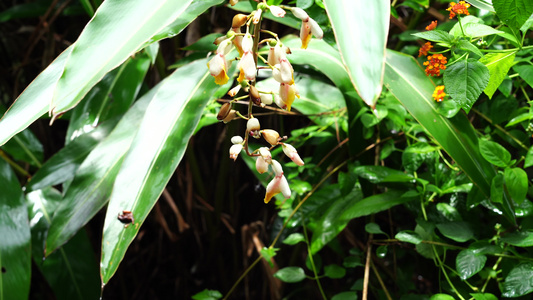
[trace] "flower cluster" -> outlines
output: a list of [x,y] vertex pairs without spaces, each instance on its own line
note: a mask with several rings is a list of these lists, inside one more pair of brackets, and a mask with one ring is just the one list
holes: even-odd
[[468,9],[471,5],[469,4],[464,1],[459,1],[459,3],[451,2],[449,4],[449,8],[447,9],[450,13],[449,18],[450,19],[454,18],[457,15],[469,15],[469,13]]
[[438,102],[442,102],[443,101],[446,94],[444,91],[445,86],[444,85],[440,85],[436,87],[432,95],[434,100]]
[[440,76],[440,71],[446,69],[447,58],[445,57],[441,54],[435,54],[427,57],[427,61],[422,64],[426,66],[425,73],[429,76]]
[[425,57],[428,53],[433,47],[433,45],[431,45],[431,42],[427,42],[419,49],[419,53],[418,57],[421,57],[423,54]]
[[[302,20],[300,36],[302,43],[302,48],[306,49],[313,34],[316,38],[322,38],[323,32],[315,20],[309,17],[306,12],[299,8],[292,7],[268,5],[264,1],[258,4],[257,9],[249,14],[237,14],[233,19],[231,28],[226,35],[216,39],[215,43],[218,47],[208,64],[210,74],[214,77],[217,84],[226,84],[229,80],[228,69],[232,61],[238,60],[238,71],[237,84],[227,94],[234,98],[221,106],[217,119],[226,123],[235,119],[240,118],[247,120],[247,127],[244,137],[236,136],[231,138],[232,145],[229,151],[230,159],[236,160],[241,152],[256,158],[256,169],[261,175],[271,169],[274,176],[267,186],[264,202],[268,203],[274,195],[281,193],[288,199],[291,195],[291,191],[281,165],[278,161],[272,158],[271,150],[278,146],[282,147],[283,152],[298,166],[304,166],[303,161],[294,147],[286,142],[287,137],[281,137],[277,131],[272,129],[262,129],[258,119],[253,116],[252,109],[254,105],[264,107],[274,103],[282,109],[290,110],[295,99],[300,96],[294,80],[294,70],[286,55],[291,53],[289,48],[283,45],[276,34],[267,30],[261,30],[262,13],[268,9],[275,17],[284,17],[287,9],[297,18]],[[259,60],[265,64],[259,68],[270,70],[273,78],[279,83],[279,90],[275,91],[259,89],[255,86]],[[235,101],[248,99],[248,114],[244,115],[232,107]],[[259,147],[252,152],[249,148],[249,138],[263,139],[270,147]],[[259,54],[258,47],[261,43],[268,46],[268,53],[266,58]],[[238,51],[238,56],[231,60],[227,57],[233,48]],[[264,33],[271,36],[262,40],[260,35]],[[242,89],[246,95],[238,96]]]
[[427,25],[425,29],[428,31],[434,30],[437,26],[437,20],[434,20],[436,21],[432,21],[428,26]]

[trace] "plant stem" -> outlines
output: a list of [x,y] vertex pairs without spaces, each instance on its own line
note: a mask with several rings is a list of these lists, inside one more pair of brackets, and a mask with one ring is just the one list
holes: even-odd
[[499,125],[498,124],[494,124],[492,120],[482,113],[476,109],[474,108],[472,108],[472,112],[473,111],[478,115],[488,122],[492,125],[510,138],[515,142],[521,147],[527,151],[528,151],[528,147],[526,146],[520,141]]
[[306,243],[308,252],[308,256],[310,261],[314,276],[314,279],[317,283],[318,288],[324,300],[328,300],[324,292],[319,279],[313,257],[309,244],[309,240],[307,232],[306,227],[307,226],[303,225],[303,229]]
[[462,300],[466,300],[465,299],[457,290],[451,281],[444,267],[444,264],[440,258],[436,250],[436,248],[433,244],[432,247],[435,257],[438,262],[440,268],[448,283],[457,296]]
[[238,285],[246,276],[256,264],[260,262],[263,257],[261,254],[260,254],[258,258],[249,266],[237,280],[233,285],[232,287],[224,297],[222,300],[226,300],[232,293]]

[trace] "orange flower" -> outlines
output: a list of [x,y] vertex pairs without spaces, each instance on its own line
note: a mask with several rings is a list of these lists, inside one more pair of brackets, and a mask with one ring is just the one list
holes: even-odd
[[433,96],[434,100],[438,102],[442,102],[445,96],[446,96],[446,92],[445,94],[444,91],[445,86],[441,85],[440,85],[435,88],[435,89],[432,96]]
[[470,6],[470,4],[469,4],[464,1],[459,1],[459,3],[451,2],[450,1],[449,8],[446,10],[450,11],[450,14],[449,19],[451,19],[457,15],[462,15],[460,14],[469,15],[468,9]]
[[429,52],[433,47],[430,42],[426,42],[419,50],[419,54],[418,57],[421,57],[423,54],[424,56],[428,54],[428,50]]
[[427,57],[428,61],[424,62],[423,65],[426,66],[425,73],[426,71],[426,75],[431,76],[440,76],[440,70],[442,70],[446,69],[447,58],[445,57],[441,54],[435,54]]
[[430,25],[429,23],[428,27],[427,25],[425,29],[428,31],[434,30],[436,28],[437,24],[437,20],[433,21],[432,21]]

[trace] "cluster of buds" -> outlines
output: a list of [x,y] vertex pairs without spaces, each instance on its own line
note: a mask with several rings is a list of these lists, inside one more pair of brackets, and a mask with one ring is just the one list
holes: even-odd
[[[252,110],[253,106],[265,107],[274,103],[282,109],[290,111],[292,104],[300,96],[294,80],[294,69],[286,56],[292,52],[278,39],[278,35],[270,31],[261,29],[262,13],[268,10],[276,17],[284,17],[287,10],[302,21],[300,36],[303,49],[307,48],[312,35],[321,39],[324,33],[315,20],[309,17],[304,10],[294,7],[268,5],[265,0],[257,5],[257,9],[249,14],[238,14],[234,16],[231,28],[226,35],[216,39],[215,44],[219,46],[208,64],[208,68],[216,83],[221,85],[229,82],[228,67],[232,61],[238,60],[238,70],[237,85],[228,92],[229,96],[233,98],[222,106],[217,118],[225,123],[238,118],[247,120],[247,127],[244,137],[236,136],[231,138],[232,145],[229,150],[230,159],[236,160],[241,152],[256,158],[256,171],[261,174],[269,171],[269,165],[274,177],[267,186],[264,202],[268,203],[274,195],[281,193],[286,199],[292,195],[281,165],[278,161],[272,158],[271,151],[276,147],[281,146],[286,156],[299,166],[303,167],[304,163],[293,146],[285,142],[287,137],[281,137],[277,131],[272,129],[262,129],[258,119],[253,117]],[[258,69],[264,69],[271,70],[272,77],[279,83],[279,91],[263,90],[256,88],[256,78]],[[235,101],[248,99],[248,110],[246,116],[233,108]],[[252,152],[249,148],[249,142],[251,138],[264,140],[270,147],[260,147]],[[266,58],[261,56],[258,52],[258,47],[262,44],[268,45],[268,54]],[[232,59],[227,58],[233,49],[237,50],[239,56]],[[262,40],[260,34],[269,34],[268,38]],[[238,96],[242,89],[246,95]],[[258,66],[258,60],[264,64]]]
[[449,3],[449,8],[447,9],[450,13],[449,15],[449,19],[453,19],[456,15],[460,15],[464,14],[465,15],[469,15],[469,13],[468,9],[470,6],[470,4],[465,2],[466,1],[459,1],[458,3],[452,2]]

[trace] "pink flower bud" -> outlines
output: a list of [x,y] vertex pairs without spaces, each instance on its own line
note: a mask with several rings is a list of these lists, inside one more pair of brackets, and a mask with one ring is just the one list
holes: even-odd
[[245,77],[246,79],[251,81],[255,80],[257,71],[255,63],[252,52],[249,51],[244,53],[240,61],[239,62],[238,67],[240,71],[240,73],[238,81],[241,81],[245,78],[241,78],[241,76]]
[[291,10],[292,14],[297,18],[303,21],[307,21],[309,17],[307,13],[302,9],[297,7],[292,7]]
[[280,59],[285,58],[285,53],[283,50],[283,46],[282,48],[281,43],[278,42],[274,47],[270,47],[267,60],[270,65],[273,66],[280,63]]
[[236,160],[239,154],[242,150],[243,149],[243,145],[241,144],[235,144],[231,146],[229,151],[230,153],[230,159]]
[[258,156],[256,162],[256,169],[259,174],[262,174],[268,171],[268,165],[265,160],[264,160],[262,156]]
[[297,152],[297,151],[292,145],[284,143],[282,146],[283,152],[295,163],[300,166],[303,166],[304,164],[303,160],[300,157]]
[[273,5],[269,7],[270,11],[274,16],[283,18],[286,13],[282,8],[278,6],[273,6]]
[[280,69],[281,81],[282,83],[293,84],[294,82],[293,73],[294,71],[292,66],[289,61],[285,58],[282,58],[280,62]]
[[272,160],[272,168],[275,174],[275,176],[282,176],[283,174],[283,170],[280,163],[278,161],[274,160]]

